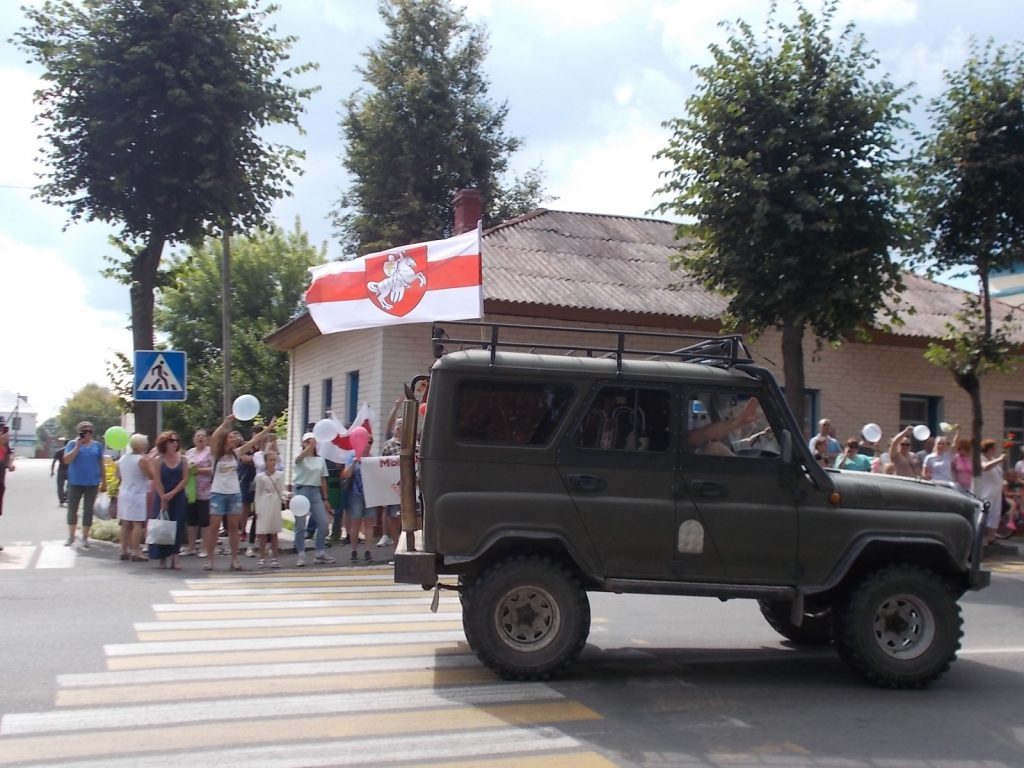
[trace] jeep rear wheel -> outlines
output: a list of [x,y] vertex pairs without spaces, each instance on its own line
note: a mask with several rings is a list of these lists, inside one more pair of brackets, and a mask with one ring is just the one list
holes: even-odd
[[787,601],[778,601],[758,600],[760,610],[771,627],[781,635],[797,645],[812,646],[828,645],[832,640],[832,620],[831,611],[827,609],[818,613],[805,613],[800,626],[795,625],[791,618],[792,603]]
[[956,656],[962,634],[962,620],[954,592],[932,571],[916,566],[890,566],[871,574],[853,590],[836,619],[835,641],[840,657],[871,682],[884,687],[897,688],[917,688],[926,685],[946,672]]
[[505,678],[524,680],[548,679],[570,665],[584,648],[590,626],[590,607],[585,591],[566,568],[546,558],[531,556],[501,561],[486,569],[468,586],[463,604],[463,622],[468,642],[482,663]]

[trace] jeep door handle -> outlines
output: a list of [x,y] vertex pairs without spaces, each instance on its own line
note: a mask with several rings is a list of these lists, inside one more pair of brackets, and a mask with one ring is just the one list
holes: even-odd
[[568,481],[570,488],[574,490],[595,492],[605,490],[607,486],[607,481],[603,478],[591,475],[573,474],[568,476]]
[[723,484],[711,481],[694,481],[689,484],[689,489],[691,493],[698,496],[714,498],[719,498],[727,496],[727,487]]

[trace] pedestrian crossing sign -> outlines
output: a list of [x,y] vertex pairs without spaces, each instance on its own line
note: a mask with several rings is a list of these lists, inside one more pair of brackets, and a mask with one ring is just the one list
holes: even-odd
[[139,401],[186,401],[186,352],[169,350],[135,350],[134,355],[134,400]]

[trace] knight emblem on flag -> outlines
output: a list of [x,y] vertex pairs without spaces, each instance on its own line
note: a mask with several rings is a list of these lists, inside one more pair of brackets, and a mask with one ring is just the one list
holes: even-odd
[[367,294],[379,307],[390,314],[401,317],[407,314],[419,304],[427,289],[427,250],[424,246],[367,257],[365,267]]

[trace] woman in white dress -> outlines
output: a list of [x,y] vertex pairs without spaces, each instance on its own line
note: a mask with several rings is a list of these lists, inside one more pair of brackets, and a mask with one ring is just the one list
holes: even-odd
[[118,516],[120,523],[121,560],[142,561],[148,559],[141,550],[141,542],[147,516],[146,503],[148,486],[151,479],[151,467],[145,454],[149,446],[149,441],[146,435],[137,433],[132,435],[129,441],[130,452],[122,456],[116,464],[116,472],[120,483],[118,497]]
[[995,539],[1002,512],[1004,477],[1003,463],[1005,458],[1003,454],[996,455],[997,444],[995,440],[985,439],[980,442],[981,454],[981,475],[976,480],[976,488],[975,495],[989,502],[989,506],[984,543],[991,544]]

